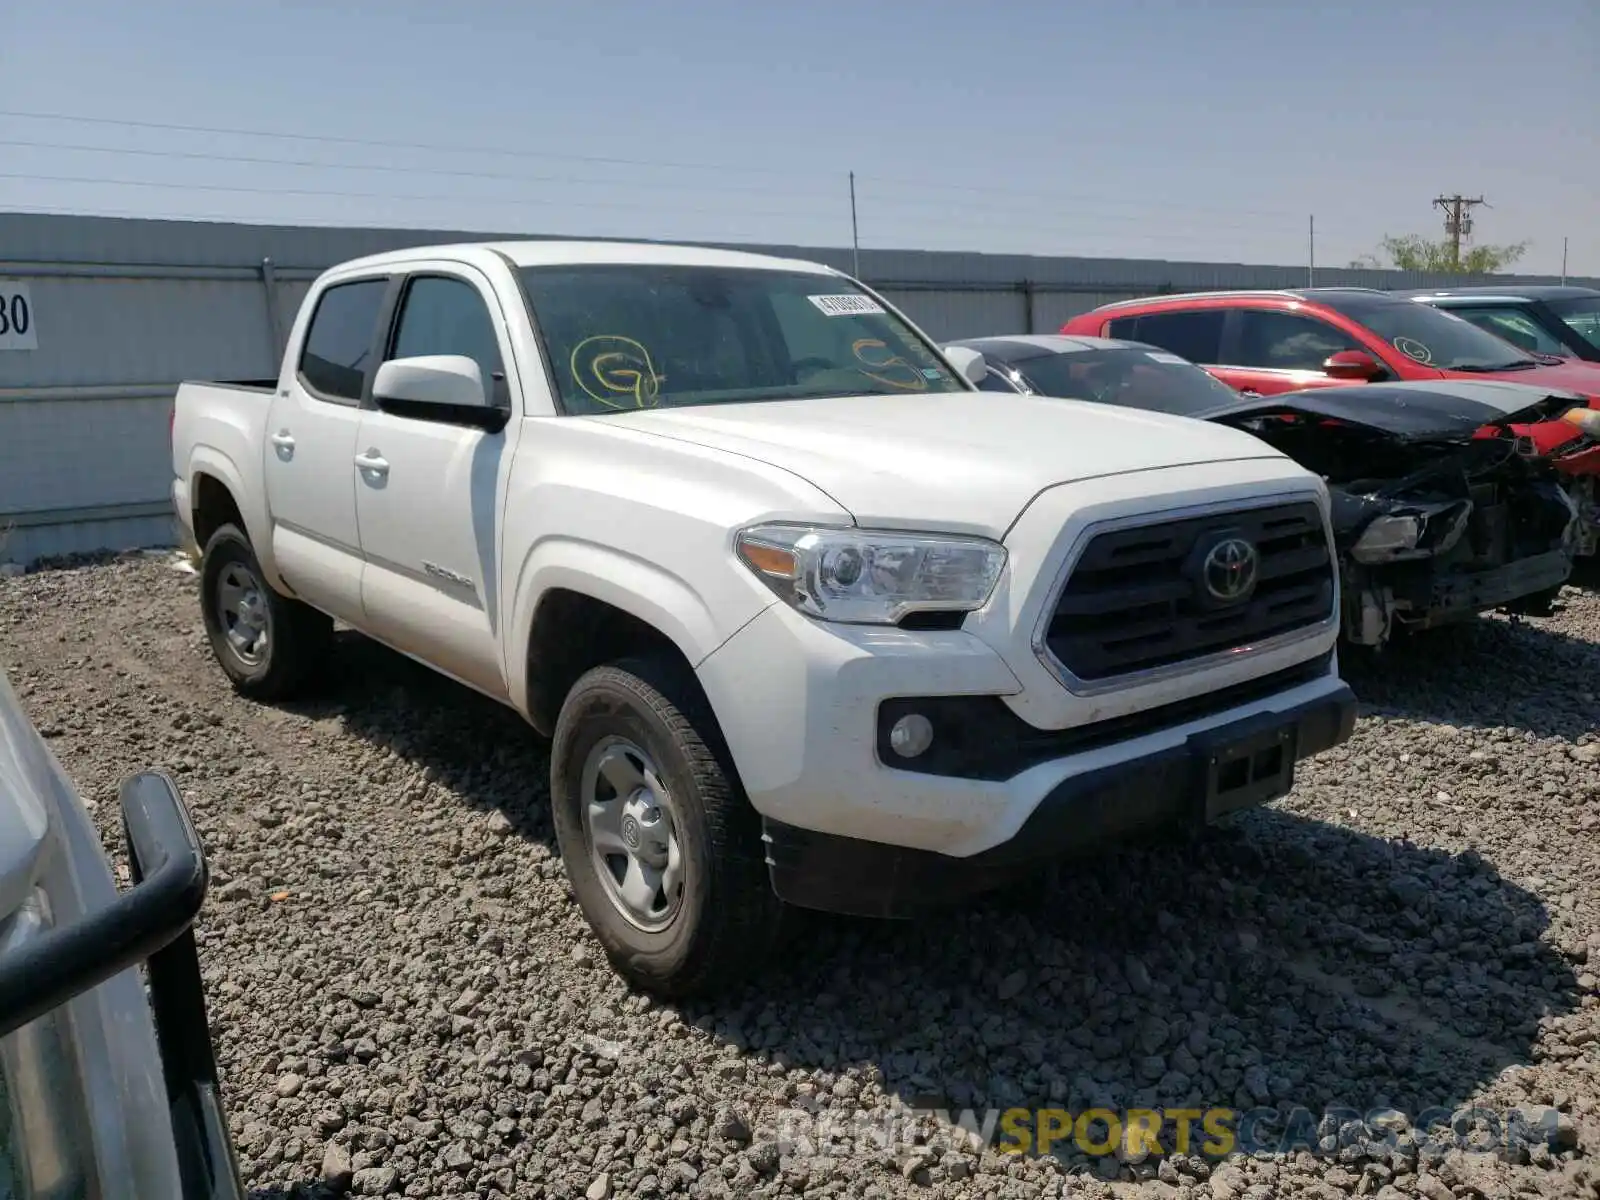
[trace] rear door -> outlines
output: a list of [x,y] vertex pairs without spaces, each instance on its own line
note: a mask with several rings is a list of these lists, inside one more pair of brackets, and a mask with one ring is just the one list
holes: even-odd
[[1323,371],[1322,364],[1334,353],[1353,350],[1372,353],[1371,349],[1330,323],[1315,316],[1276,309],[1242,307],[1231,310],[1223,351],[1229,383],[1246,396],[1267,395],[1309,388],[1346,385],[1351,381],[1332,378]]
[[383,360],[432,355],[462,355],[476,360],[491,399],[513,411],[504,429],[494,432],[429,416],[397,415],[367,406],[355,442],[363,465],[356,473],[356,505],[364,563],[362,593],[368,633],[497,698],[508,696],[501,652],[498,567],[502,526],[500,504],[520,425],[512,398],[521,394],[506,330],[506,319],[489,279],[461,263],[419,264],[401,288],[392,329],[377,357]]
[[285,371],[269,410],[264,462],[273,552],[282,577],[303,600],[329,614],[356,624],[361,616],[361,554],[356,512],[354,459],[363,397],[367,394],[380,350],[380,326],[391,281],[384,275],[337,282],[320,293],[293,369]]

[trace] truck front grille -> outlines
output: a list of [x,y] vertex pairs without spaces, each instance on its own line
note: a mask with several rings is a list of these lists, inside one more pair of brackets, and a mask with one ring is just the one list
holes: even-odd
[[1076,680],[1096,683],[1240,648],[1328,621],[1334,613],[1335,564],[1317,504],[1305,501],[1104,531],[1094,536],[1083,550],[1057,600],[1044,642],[1046,651]]

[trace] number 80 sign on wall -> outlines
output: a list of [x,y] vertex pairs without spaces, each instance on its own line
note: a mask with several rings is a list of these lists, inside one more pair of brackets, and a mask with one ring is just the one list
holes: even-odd
[[36,350],[38,344],[31,298],[27,283],[0,278],[0,352],[11,350]]

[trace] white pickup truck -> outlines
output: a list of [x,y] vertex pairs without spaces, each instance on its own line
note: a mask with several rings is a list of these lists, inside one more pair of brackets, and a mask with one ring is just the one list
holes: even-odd
[[977,390],[981,355],[943,351],[872,290],[830,267],[734,252],[653,245],[533,241],[408,249],[341,264],[315,281],[292,328],[279,379],[257,385],[185,383],[177,393],[172,442],[174,507],[201,563],[201,606],[217,659],[241,693],[273,700],[309,683],[325,660],[334,618],[515,709],[552,742],[550,788],[559,847],[577,898],[615,968],[637,986],[670,996],[717,988],[755,967],[774,941],[785,905],[896,917],[975,893],[1124,833],[1188,829],[1288,790],[1296,761],[1348,738],[1356,706],[1335,662],[1338,603],[1325,485],[1250,434],[1183,418]]

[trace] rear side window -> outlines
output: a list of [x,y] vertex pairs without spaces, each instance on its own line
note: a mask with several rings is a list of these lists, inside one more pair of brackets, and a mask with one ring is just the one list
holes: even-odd
[[386,280],[376,279],[336,285],[326,290],[319,299],[308,330],[298,369],[308,387],[325,398],[353,403],[359,402],[377,328],[379,314],[388,285]]
[[[1187,311],[1169,311],[1141,314],[1128,321],[1113,322],[1110,336],[1157,346],[1194,363],[1215,364],[1219,362],[1222,336],[1226,315],[1225,309],[1213,308]],[[1128,326],[1119,330],[1118,325]]]

